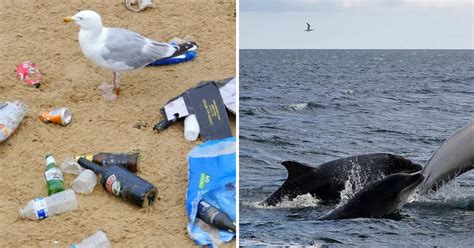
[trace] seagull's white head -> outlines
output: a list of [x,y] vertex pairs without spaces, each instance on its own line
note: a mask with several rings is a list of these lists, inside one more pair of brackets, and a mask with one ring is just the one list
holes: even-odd
[[89,10],[84,10],[75,14],[74,16],[70,17],[66,17],[64,18],[64,22],[71,22],[73,21],[83,29],[85,30],[89,30],[102,28],[102,23],[101,18],[99,14],[93,11]]

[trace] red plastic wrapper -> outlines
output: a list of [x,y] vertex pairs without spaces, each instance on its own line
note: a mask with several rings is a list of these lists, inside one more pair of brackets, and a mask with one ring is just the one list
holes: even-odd
[[16,70],[17,76],[18,74],[19,79],[29,86],[33,86],[37,88],[40,86],[41,82],[43,79],[43,77],[40,72],[36,66],[36,64],[30,61],[26,61],[24,62],[19,64]]

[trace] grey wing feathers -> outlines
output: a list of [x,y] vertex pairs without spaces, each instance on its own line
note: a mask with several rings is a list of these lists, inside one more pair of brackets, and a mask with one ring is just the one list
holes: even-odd
[[144,37],[137,33],[128,30],[117,28],[108,28],[108,35],[105,46],[109,52],[102,55],[105,60],[111,60],[114,62],[122,62],[131,67],[136,68],[141,68],[154,61],[163,58],[171,56],[177,49],[173,46],[165,43],[161,43]]

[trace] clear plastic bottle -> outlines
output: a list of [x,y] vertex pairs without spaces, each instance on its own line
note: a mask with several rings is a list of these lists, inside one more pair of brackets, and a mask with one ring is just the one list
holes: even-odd
[[103,231],[99,230],[93,235],[81,241],[80,243],[71,245],[70,248],[111,248],[110,243],[107,237]]
[[48,197],[41,198],[37,198],[30,201],[24,208],[19,210],[19,213],[22,218],[27,218],[33,220],[43,219],[49,216],[62,213],[64,212],[76,210],[78,206],[75,193],[72,189],[70,189],[54,194]]
[[186,140],[189,141],[195,141],[198,137],[200,132],[200,128],[195,115],[193,114],[191,114],[187,116],[184,121],[184,135]]

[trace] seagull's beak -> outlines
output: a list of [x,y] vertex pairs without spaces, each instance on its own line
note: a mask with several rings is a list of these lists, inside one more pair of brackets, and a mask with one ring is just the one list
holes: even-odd
[[68,22],[72,22],[75,20],[70,16],[63,18],[63,20],[66,24]]

